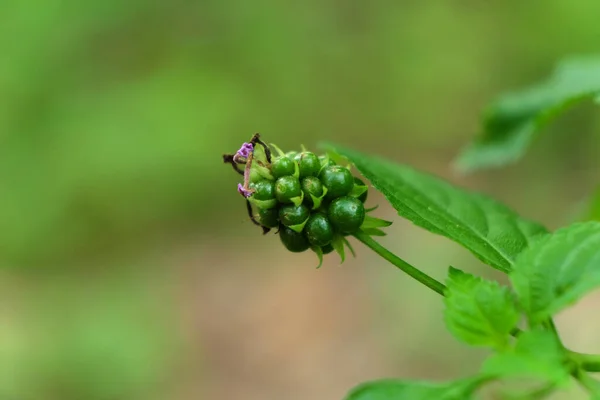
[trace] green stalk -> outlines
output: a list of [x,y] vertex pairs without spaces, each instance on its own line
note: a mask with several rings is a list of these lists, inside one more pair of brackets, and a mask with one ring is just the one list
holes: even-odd
[[580,353],[569,350],[567,350],[570,359],[572,360],[582,369],[589,372],[600,372],[600,355]]
[[[414,279],[441,295],[444,296],[446,287],[440,282],[403,260],[388,250],[373,239],[369,234],[360,231],[354,234],[354,237],[383,258],[407,274]],[[600,383],[588,375],[585,371],[592,372],[600,372],[600,355],[584,354],[565,349],[561,341],[561,345],[571,361],[578,365],[570,374],[579,381],[582,386],[592,395],[594,399],[600,400]],[[553,332],[560,341],[556,327],[553,320],[549,319],[546,323],[546,328]],[[519,328],[515,328],[510,334],[516,337],[522,332]]]
[[354,234],[355,238],[374,251],[379,255],[404,272],[414,279],[436,292],[443,296],[446,288],[443,284],[400,258],[375,241],[371,236],[361,231]]
[[572,376],[578,380],[582,387],[586,389],[591,396],[591,399],[596,400],[600,399],[600,382],[590,376],[584,371],[578,371]]

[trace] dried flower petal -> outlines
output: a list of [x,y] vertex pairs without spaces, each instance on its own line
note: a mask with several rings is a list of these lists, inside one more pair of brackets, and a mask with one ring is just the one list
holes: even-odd
[[234,156],[234,160],[237,161],[241,158],[245,158],[244,159],[249,157],[253,150],[253,145],[250,143],[244,143]]
[[251,196],[253,193],[253,191],[249,189],[245,189],[243,185],[238,183],[238,192],[247,198]]

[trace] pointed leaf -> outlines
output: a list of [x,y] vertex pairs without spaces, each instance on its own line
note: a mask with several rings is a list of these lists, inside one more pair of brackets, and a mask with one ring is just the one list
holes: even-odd
[[485,263],[504,272],[509,271],[517,254],[524,250],[534,238],[547,232],[545,228],[538,224],[520,217],[512,210],[488,197],[462,189],[434,176],[417,171],[407,166],[399,164],[374,156],[369,156],[354,150],[335,146],[336,150],[351,160],[359,171],[369,180],[376,189],[383,193],[400,215],[431,232],[445,236],[465,247]]
[[318,209],[321,205],[322,202],[328,191],[329,190],[325,187],[323,187],[323,192],[321,196],[317,197],[312,194],[308,193],[311,197],[313,204],[312,210],[313,209],[314,210]]
[[387,233],[382,230],[378,228],[361,228],[361,231],[370,236],[375,236],[382,237],[387,235]]
[[303,230],[308,221],[308,217],[305,221],[299,224],[293,225],[291,225],[288,227],[298,233],[302,233]]
[[348,194],[349,196],[358,198],[359,197],[363,194],[368,191],[368,187],[365,185],[354,185],[354,186],[350,193]]
[[300,206],[303,202],[304,198],[304,192],[301,192],[300,196],[295,197],[290,199],[290,200],[296,207]]
[[510,278],[519,297],[519,301],[531,321],[535,323],[543,320],[575,302],[588,292],[600,286],[600,222],[594,221],[577,223],[565,228],[560,229],[537,242],[519,256]]
[[379,207],[379,205],[375,205],[375,206],[365,209],[365,212],[368,213],[369,213],[378,209]]
[[253,197],[255,196],[252,196],[248,198],[249,201],[258,208],[265,209],[270,209],[276,207],[278,203],[276,199],[264,200],[258,200]]
[[331,243],[332,246],[336,252],[337,252],[341,259],[342,264],[345,260],[344,238],[340,235],[335,235]]
[[455,337],[473,346],[487,346],[499,349],[506,348],[509,343],[510,333],[517,325],[520,316],[516,306],[514,297],[509,288],[500,286],[497,282],[484,280],[451,267],[447,284],[446,296],[444,300],[446,306],[445,313],[445,321],[448,328]]
[[536,378],[548,383],[563,385],[568,382],[570,374],[565,362],[566,358],[561,347],[553,333],[549,331],[528,331],[521,334],[518,338],[514,349],[506,352],[497,353],[486,360],[482,368],[482,373],[497,378],[508,378],[512,377],[527,378]]
[[276,154],[277,152],[278,157],[282,157],[286,154],[274,143],[269,143],[269,147],[274,150],[275,150]]
[[432,383],[417,381],[407,381],[386,379],[364,383],[358,386],[352,390],[345,400],[399,400],[403,399],[412,400],[465,400],[470,399],[474,391],[478,389],[487,379],[479,377],[475,377],[446,383]]
[[350,242],[344,237],[343,236],[343,241],[346,246],[347,246],[351,253],[354,258],[356,258],[356,254],[354,249]]
[[392,222],[381,219],[367,215],[366,214],[363,224],[361,225],[361,229],[379,228],[384,227],[388,227],[392,225]]
[[321,247],[317,246],[314,246],[310,248],[314,251],[318,258],[319,262],[317,269],[321,268],[321,267],[323,263],[323,251]]
[[545,82],[521,91],[504,95],[494,102],[485,112],[482,133],[478,139],[463,151],[456,162],[457,167],[464,172],[487,167],[495,167],[517,161],[525,152],[538,132],[542,128],[556,116],[571,106],[585,100],[597,99],[600,92],[600,57],[568,60],[558,65],[553,75]]

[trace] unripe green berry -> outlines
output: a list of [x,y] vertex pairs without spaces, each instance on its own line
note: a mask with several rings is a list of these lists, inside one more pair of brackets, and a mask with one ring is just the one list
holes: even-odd
[[314,153],[310,152],[303,152],[295,155],[295,160],[298,164],[299,167],[300,177],[301,178],[309,176],[317,176],[321,168],[320,162],[318,158]]
[[271,172],[275,179],[282,177],[282,176],[293,175],[295,171],[295,162],[290,158],[283,156],[284,157],[279,157],[274,160],[271,166]]
[[283,244],[289,251],[299,253],[307,250],[311,246],[307,239],[304,235],[284,226],[280,226],[279,235],[280,239]]
[[275,184],[275,192],[277,200],[283,204],[293,203],[292,199],[301,196],[302,192],[300,182],[298,179],[292,176],[285,176],[278,178]]
[[306,224],[304,230],[305,235],[310,243],[315,246],[325,246],[331,243],[334,234],[332,226],[326,215],[320,213],[316,213],[311,215]]
[[320,179],[322,183],[328,191],[325,198],[332,199],[347,195],[352,189],[354,185],[354,178],[351,173],[347,168],[338,165],[335,165],[324,168],[320,175]]
[[332,245],[330,244],[327,245],[322,247],[321,249],[323,253],[324,254],[328,254],[334,251],[334,249]]
[[297,151],[290,151],[285,154],[285,156],[293,160],[294,160],[298,153]]
[[310,176],[303,179],[301,183],[302,189],[304,193],[304,202],[310,206],[313,206],[314,202],[312,197],[319,198],[323,195],[323,186],[320,180],[314,176]]
[[254,191],[253,196],[255,200],[262,200],[260,201],[270,200],[275,198],[275,182],[267,180],[261,180],[250,185],[250,186]]
[[[365,203],[367,199],[368,195],[368,190],[367,190],[357,198],[363,203]],[[366,186],[366,184],[360,179],[358,177],[354,177],[355,185],[358,186]]]
[[310,211],[308,207],[303,204],[299,206],[289,205],[285,205],[280,208],[279,213],[279,218],[282,224],[289,227],[302,224],[306,222],[310,215]]
[[358,199],[349,196],[345,196],[333,200],[328,209],[328,218],[335,229],[339,232],[349,234],[356,232],[360,227],[364,221],[365,217],[365,209],[363,203]]
[[279,212],[277,208],[264,209],[258,208],[258,219],[260,224],[268,228],[274,228],[279,226]]

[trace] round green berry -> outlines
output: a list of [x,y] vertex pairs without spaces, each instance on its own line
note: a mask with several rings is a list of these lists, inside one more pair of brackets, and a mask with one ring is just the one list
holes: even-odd
[[[368,195],[368,189],[363,193],[357,198],[363,203],[365,203],[367,199]],[[355,186],[367,186],[362,180],[357,177],[354,177]]]
[[275,198],[275,184],[273,181],[265,180],[261,180],[250,185],[250,186],[254,191],[253,195],[254,199],[263,201],[270,200]]
[[289,227],[302,224],[307,221],[310,215],[310,211],[308,207],[303,204],[299,206],[289,205],[285,205],[280,208],[279,213],[279,218],[282,224]]
[[279,212],[277,208],[264,209],[258,208],[258,220],[262,226],[269,228],[276,228],[279,224]]
[[292,203],[292,199],[301,196],[302,192],[300,182],[297,178],[288,175],[278,178],[275,184],[275,194],[278,201],[283,204]]
[[295,231],[290,228],[284,226],[280,226],[279,235],[280,239],[283,244],[289,251],[299,253],[307,250],[310,246],[310,244],[305,236],[301,233]]
[[299,167],[300,177],[301,178],[309,176],[317,176],[321,168],[320,162],[318,158],[314,153],[310,152],[303,152],[295,155],[295,160],[298,164]]
[[312,197],[320,198],[323,194],[323,186],[320,180],[314,176],[310,176],[303,179],[301,183],[302,189],[304,193],[304,202],[310,206],[314,204]]
[[285,156],[293,160],[294,160],[296,156],[299,153],[296,151],[290,151],[285,154]]
[[340,232],[350,234],[356,232],[362,224],[365,218],[365,209],[363,203],[358,199],[349,196],[345,196],[333,200],[328,209],[328,218],[335,229]]
[[321,249],[323,253],[324,254],[328,254],[334,251],[334,249],[332,245],[330,244],[327,245],[322,247]]
[[274,160],[271,166],[271,173],[276,179],[280,177],[289,175],[293,175],[295,171],[295,162],[290,157],[282,156],[284,157],[279,157]]
[[332,226],[326,215],[320,213],[312,214],[305,225],[304,232],[309,242],[315,246],[325,246],[331,243],[334,234]]
[[324,168],[320,175],[320,179],[322,183],[327,189],[326,198],[332,199],[347,195],[352,189],[354,185],[354,178],[351,173],[347,168],[338,165],[335,165]]

